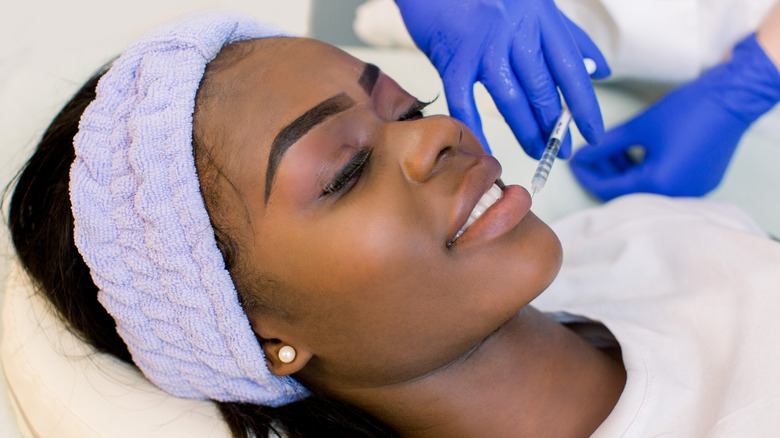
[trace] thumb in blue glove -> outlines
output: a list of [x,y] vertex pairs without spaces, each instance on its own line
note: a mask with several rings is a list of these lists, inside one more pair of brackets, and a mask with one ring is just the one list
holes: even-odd
[[[583,31],[560,12],[553,0],[467,0],[456,4],[447,0],[396,0],[408,30],[417,45],[428,57],[441,75],[451,115],[464,122],[475,134],[489,151],[474,100],[473,87],[476,81],[482,82],[525,151],[534,158],[539,159],[561,109],[558,86],[570,109],[574,120],[585,139],[592,143],[599,143],[604,131],[602,118],[589,75],[583,65],[583,56],[595,60],[597,67],[594,78],[606,78],[610,72],[603,55]],[[559,157],[568,158],[571,153],[571,142],[568,136],[559,153]]]
[[[603,143],[599,146],[585,146],[576,153],[570,163],[573,173],[585,188],[601,199],[608,200],[627,193],[646,192],[677,196],[701,196],[714,189],[722,179],[741,136],[754,121],[780,101],[780,72],[751,34],[736,46],[730,61],[713,68],[696,80],[671,92],[634,119],[606,133]],[[636,146],[644,148],[644,157],[639,160],[631,159],[629,149]]]

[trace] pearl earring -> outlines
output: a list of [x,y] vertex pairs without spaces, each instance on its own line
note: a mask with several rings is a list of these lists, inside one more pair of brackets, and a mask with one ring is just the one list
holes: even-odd
[[278,357],[281,362],[286,363],[291,363],[295,359],[296,355],[296,350],[291,346],[283,346],[278,353]]

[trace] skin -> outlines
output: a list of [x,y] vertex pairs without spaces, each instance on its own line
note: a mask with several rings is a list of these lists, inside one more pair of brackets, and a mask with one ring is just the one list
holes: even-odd
[[780,71],[780,2],[776,2],[765,18],[757,31],[757,40]]
[[[528,305],[555,277],[561,264],[561,247],[555,234],[529,210],[530,198],[522,187],[508,187],[490,219],[478,220],[460,239],[448,245],[477,200],[500,175],[500,164],[485,152],[472,133],[455,119],[444,116],[402,118],[417,101],[381,72],[372,87],[361,81],[367,65],[330,45],[307,39],[271,39],[248,42],[247,56],[208,77],[221,96],[198,108],[194,131],[208,146],[215,166],[220,170],[226,190],[223,217],[240,248],[240,272],[276,286],[270,293],[275,311],[249,310],[248,314],[265,352],[270,370],[279,375],[293,374],[302,384],[359,406],[406,436],[516,436],[587,436],[602,422],[615,404],[626,380],[622,365]],[[284,153],[267,190],[269,156],[275,136],[296,118],[333,97],[348,104],[295,140]],[[362,149],[371,149],[370,159],[359,175],[334,194],[323,195],[323,188]],[[285,345],[292,345],[298,354],[290,364],[278,361],[278,349]]]

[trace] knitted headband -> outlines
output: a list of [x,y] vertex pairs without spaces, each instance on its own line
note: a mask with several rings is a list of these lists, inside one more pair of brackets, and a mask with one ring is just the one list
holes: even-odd
[[97,85],[97,96],[84,112],[74,142],[76,158],[71,167],[70,190],[76,244],[99,290],[98,299],[111,315],[136,364],[155,385],[176,396],[279,406],[303,397],[308,393],[295,380],[273,375],[267,367],[263,353],[238,300],[237,293],[218,247],[201,194],[192,151],[193,114],[196,94],[206,66],[225,45],[235,41],[284,35],[281,31],[233,11],[218,10],[193,13],[152,29],[126,49]]

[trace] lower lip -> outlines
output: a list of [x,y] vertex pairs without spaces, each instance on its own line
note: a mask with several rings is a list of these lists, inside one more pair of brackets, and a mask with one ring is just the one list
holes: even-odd
[[531,198],[529,192],[521,186],[511,185],[504,188],[502,196],[496,203],[491,206],[453,243],[451,247],[462,246],[479,242],[485,242],[493,240],[503,235],[516,227],[531,209]]

